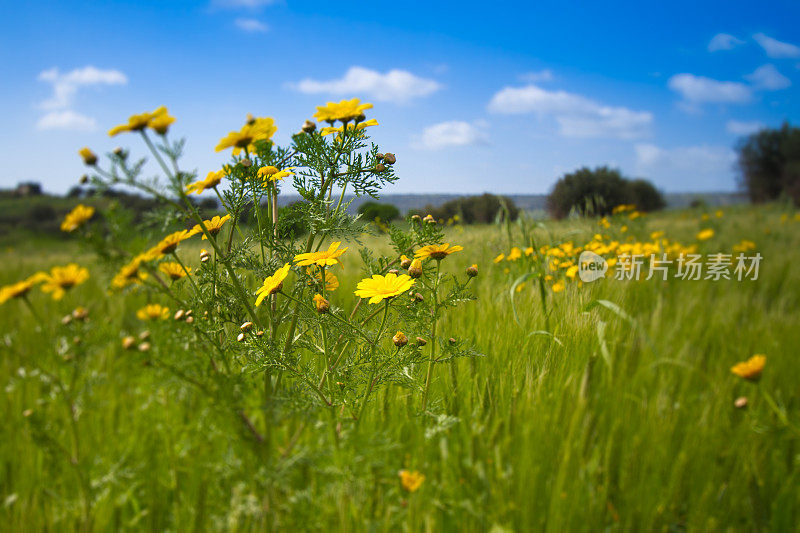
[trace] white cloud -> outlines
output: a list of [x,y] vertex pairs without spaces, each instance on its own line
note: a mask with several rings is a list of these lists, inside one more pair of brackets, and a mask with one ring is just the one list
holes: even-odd
[[128,81],[125,74],[117,70],[102,70],[91,66],[87,66],[62,74],[56,67],[39,73],[38,80],[53,84],[53,95],[39,105],[44,109],[65,109],[71,105],[79,88],[84,87],[102,85],[125,85]]
[[646,136],[653,119],[652,113],[644,111],[637,111],[622,107],[614,107],[601,104],[583,96],[562,91],[549,91],[531,84],[523,87],[506,87],[495,93],[488,106],[490,112],[505,114],[517,114],[534,113],[541,117],[550,116],[555,118],[561,135],[568,137],[612,137],[622,139],[634,139]]
[[740,135],[748,135],[757,131],[765,127],[765,125],[758,121],[745,121],[729,120],[726,124],[726,131],[733,134]]
[[800,57],[800,47],[789,43],[779,41],[762,33],[758,33],[752,36],[765,51],[768,56],[772,58],[795,58]]
[[554,78],[554,73],[549,69],[544,69],[540,71],[526,73],[519,76],[520,80],[529,83],[535,83],[552,81]]
[[429,126],[425,128],[420,136],[412,144],[415,148],[422,149],[436,150],[448,147],[466,146],[486,143],[489,139],[484,130],[489,126],[484,122],[480,121],[473,123],[462,121],[448,121]]
[[753,84],[755,88],[766,90],[779,90],[787,88],[791,86],[791,82],[787,77],[780,73],[774,65],[770,64],[765,64],[758,68],[752,73],[744,77]]
[[719,33],[712,38],[708,45],[708,51],[713,52],[723,50],[728,50],[732,49],[738,45],[744,44],[744,41],[741,40],[732,35],[724,33]]
[[668,82],[669,88],[681,94],[685,102],[692,104],[711,103],[745,103],[751,99],[751,88],[741,82],[720,81],[687,73],[672,75]]
[[324,93],[336,95],[349,96],[353,95],[370,97],[380,101],[404,103],[416,98],[428,96],[441,88],[440,84],[434,80],[422,78],[404,70],[394,69],[384,73],[357,66],[349,67],[343,78],[324,81],[320,81],[308,78],[290,86],[303,93],[312,94]]
[[95,130],[97,126],[96,122],[93,118],[82,115],[71,110],[61,110],[59,111],[53,111],[49,112],[40,118],[36,125],[37,130],[58,130],[81,131],[91,131]]
[[260,21],[256,19],[250,18],[237,18],[234,22],[237,28],[243,31],[250,33],[262,33],[268,31],[268,26]]
[[670,149],[661,148],[653,144],[636,144],[635,149],[636,159],[635,168],[636,174],[654,179],[668,188],[675,189],[690,187],[694,183],[704,183],[719,187],[723,187],[728,184],[733,166],[736,160],[736,154],[731,148],[724,146],[701,145],[695,146],[678,147]]

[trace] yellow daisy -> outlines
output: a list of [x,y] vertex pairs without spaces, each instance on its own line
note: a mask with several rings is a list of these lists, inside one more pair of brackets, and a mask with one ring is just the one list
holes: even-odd
[[2,287],[0,287],[0,305],[11,299],[24,297],[36,284],[44,280],[42,275],[35,275],[13,284]]
[[[214,216],[212,219],[203,221],[203,225],[208,233],[215,237],[221,230],[223,225],[232,217],[228,214],[227,214],[222,217],[218,216]],[[203,232],[201,226],[197,223],[190,232],[193,235]],[[204,233],[201,240],[206,240],[207,238]]]
[[425,479],[425,476],[416,471],[400,470],[399,475],[402,487],[407,491],[412,493],[418,490],[421,486]]
[[250,120],[238,131],[232,131],[225,137],[220,140],[215,150],[218,152],[229,148],[233,148],[233,156],[238,155],[242,150],[247,149],[251,152],[255,150],[255,141],[270,140],[273,135],[278,130],[272,118],[268,117],[266,118],[255,118]]
[[141,254],[137,256],[130,262],[123,266],[120,270],[114,277],[111,282],[112,288],[120,290],[134,283],[140,284],[147,278],[147,274],[141,270],[141,264],[144,260],[145,254]]
[[399,275],[390,273],[385,276],[376,274],[369,278],[365,278],[358,283],[355,295],[361,298],[370,298],[369,303],[372,304],[378,303],[384,299],[396,296],[408,290],[415,282],[412,278],[405,274]]
[[174,281],[181,279],[187,275],[187,269],[190,274],[192,269],[189,267],[185,270],[179,263],[175,262],[164,262],[159,265],[159,270],[169,277]]
[[748,380],[754,381],[759,379],[766,362],[766,355],[761,354],[754,355],[746,361],[738,363],[731,368],[731,372],[738,376]]
[[364,111],[373,107],[370,103],[361,104],[359,98],[354,98],[350,100],[341,100],[339,103],[329,102],[324,106],[317,106],[317,111],[313,116],[319,121],[323,121],[332,123],[338,120],[345,122],[352,120],[363,114]]
[[58,266],[52,267],[49,273],[43,273],[38,277],[43,281],[42,290],[47,293],[52,293],[53,300],[60,300],[64,295],[66,291],[77,285],[84,283],[89,277],[89,273],[87,269],[74,263],[71,263],[65,266]]
[[286,169],[280,170],[276,167],[270,165],[259,168],[257,175],[260,178],[265,182],[269,181],[274,182],[285,178],[294,174],[292,171],[295,167],[287,167]]
[[209,172],[204,180],[199,181],[189,184],[186,188],[186,193],[189,194],[194,193],[199,194],[206,190],[217,186],[225,176],[225,172],[222,170],[214,171]]
[[161,117],[168,114],[166,107],[162,106],[153,111],[130,116],[127,123],[116,126],[108,132],[109,136],[114,136],[120,133],[125,132],[141,131],[148,127],[154,119]]
[[137,310],[137,316],[141,321],[156,320],[166,320],[169,316],[169,309],[166,307],[159,304],[149,304]]
[[294,261],[300,266],[305,266],[315,264],[321,266],[333,266],[340,262],[338,258],[348,249],[347,247],[340,249],[337,248],[341,245],[341,241],[335,241],[329,246],[328,250],[317,252],[312,252],[299,254],[294,257]]
[[156,259],[166,254],[174,252],[178,245],[183,241],[195,235],[188,230],[179,230],[165,237],[155,246],[146,252],[146,256]]
[[[347,124],[347,129],[350,130],[355,129],[356,131],[360,131],[368,127],[380,125],[379,124],[376,119],[372,119],[365,121],[358,124]],[[344,126],[335,127],[331,126],[322,128],[321,135],[324,136],[335,133],[339,133],[344,130]]]
[[283,267],[279,268],[273,275],[266,278],[265,279],[262,286],[256,291],[257,297],[255,304],[258,307],[266,297],[272,294],[274,294],[281,290],[284,281],[288,274],[291,265],[287,262]]
[[447,243],[440,245],[429,245],[421,248],[414,253],[416,258],[424,259],[430,257],[436,260],[440,260],[453,253],[463,250],[463,247],[459,245],[451,246]]
[[67,232],[71,232],[79,228],[93,216],[95,211],[94,207],[79,204],[71,211],[66,215],[61,225],[61,231]]
[[696,236],[698,240],[704,241],[709,239],[713,237],[714,235],[714,230],[709,228],[701,231]]

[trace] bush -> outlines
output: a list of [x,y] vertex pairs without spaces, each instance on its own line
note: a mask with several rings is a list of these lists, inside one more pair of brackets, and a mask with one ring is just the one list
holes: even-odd
[[446,221],[458,217],[458,221],[465,224],[482,223],[490,223],[495,221],[498,216],[505,216],[507,209],[510,220],[516,220],[519,214],[519,210],[512,200],[507,197],[484,193],[483,195],[463,197],[448,201],[437,207],[428,205],[418,213],[422,215],[431,214],[435,219]]
[[615,206],[632,203],[640,211],[651,211],[663,208],[665,204],[663,196],[649,181],[643,179],[629,180],[623,177],[618,170],[604,166],[593,169],[584,167],[572,173],[566,174],[557,182],[547,199],[547,210],[556,218],[564,218],[574,211],[584,216],[604,216],[610,214]]
[[393,205],[369,201],[359,205],[358,212],[364,219],[371,222],[377,219],[383,222],[389,222],[400,217],[400,211]]
[[800,206],[800,130],[785,123],[780,129],[763,129],[741,140],[737,146],[740,183],[754,204],[777,199],[782,195],[790,196],[796,205]]
[[648,212],[663,209],[666,205],[664,197],[652,183],[644,179],[636,179],[629,182],[629,186],[631,195],[631,199],[630,203],[636,205],[638,210]]

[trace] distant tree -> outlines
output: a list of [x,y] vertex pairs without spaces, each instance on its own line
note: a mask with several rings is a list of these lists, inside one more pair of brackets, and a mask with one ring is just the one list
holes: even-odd
[[666,202],[661,192],[649,181],[640,178],[630,181],[628,185],[631,197],[631,203],[637,206],[638,210],[647,212],[660,210],[666,206]]
[[458,217],[459,222],[466,224],[494,222],[498,216],[504,216],[508,215],[511,220],[516,220],[520,211],[511,198],[485,193],[483,195],[467,196],[450,200],[438,207],[429,205],[416,212],[422,215],[431,214],[435,219],[446,221]]
[[651,211],[662,209],[666,204],[662,194],[652,183],[644,179],[629,180],[623,177],[619,170],[604,166],[593,169],[584,167],[574,172],[566,174],[558,180],[547,199],[547,210],[556,218],[563,218],[574,212],[586,216],[604,216],[610,214],[616,206],[624,204],[634,204],[639,211]]
[[796,205],[800,205],[800,129],[791,126],[785,122],[779,129],[765,128],[742,139],[737,146],[740,183],[747,193],[752,203],[759,203],[776,199],[784,194],[792,198]]
[[218,207],[218,203],[217,199],[213,198],[204,198],[199,202],[199,206],[204,209],[209,210],[216,210]]
[[368,221],[374,221],[378,219],[383,222],[389,222],[400,217],[400,212],[394,205],[390,204],[369,201],[360,205],[357,212],[362,215],[362,218]]

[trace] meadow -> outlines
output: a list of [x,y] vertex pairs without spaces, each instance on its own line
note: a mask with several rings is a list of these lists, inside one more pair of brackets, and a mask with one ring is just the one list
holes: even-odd
[[[792,355],[800,343],[800,223],[790,207],[775,205],[728,208],[723,214],[689,209],[615,220],[601,228],[596,218],[444,228],[444,241],[464,247],[441,262],[443,271],[459,276],[473,263],[479,269],[469,288],[475,297],[447,313],[438,324],[441,338],[455,337],[475,350],[436,369],[425,409],[419,407],[425,365],[412,362],[403,370],[415,379],[388,383],[368,399],[356,422],[344,413],[336,423],[320,402],[299,402],[292,385],[276,389],[270,407],[263,404],[260,378],[236,381],[237,412],[247,412],[247,424],[207,389],[215,383],[207,351],[198,349],[190,326],[171,318],[178,307],[161,295],[141,290],[111,295],[108,285],[116,272],[79,241],[15,240],[0,251],[0,285],[10,284],[53,265],[74,262],[90,269],[90,279],[57,301],[37,290],[29,294],[30,307],[13,298],[0,307],[0,406],[0,523],[5,531],[201,531],[205,530],[470,531],[792,531],[800,521],[800,371]],[[758,280],[599,280],[592,283],[567,282],[561,291],[524,277],[526,258],[493,260],[515,247],[589,243],[598,232],[619,240],[650,241],[653,231],[706,253],[727,252],[746,238],[763,257]],[[364,274],[356,249],[392,255],[385,236],[374,230],[347,240],[331,304],[349,312],[358,299],[352,294]],[[730,368],[758,353],[767,357],[759,379],[743,379]],[[142,323],[136,312],[151,301],[169,306],[169,319]],[[179,249],[188,266],[199,270],[201,242],[197,236]],[[88,319],[63,320],[78,305],[88,309]],[[225,333],[234,345],[238,324],[227,324]],[[124,337],[133,336],[142,350],[124,348]],[[699,231],[710,228],[714,235],[698,241]],[[393,328],[380,341],[390,346]]]

